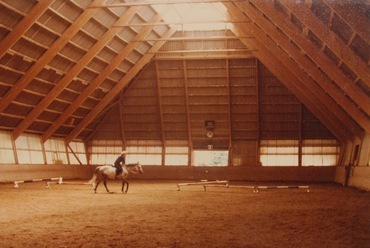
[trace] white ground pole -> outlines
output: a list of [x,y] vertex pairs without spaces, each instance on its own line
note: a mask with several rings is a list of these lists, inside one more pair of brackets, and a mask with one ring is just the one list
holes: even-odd
[[228,185],[204,185],[203,187],[205,192],[207,187],[220,187],[231,188],[235,188],[252,189],[254,194],[258,192],[257,186],[252,186],[236,185],[232,185],[226,184]]
[[262,189],[262,190],[266,189],[264,190],[275,189],[306,189],[306,192],[310,192],[309,186],[303,185],[305,186],[257,186],[257,192]]
[[221,184],[228,185],[228,181],[224,180],[223,181],[217,180],[215,181],[203,181],[197,182],[185,183],[181,183],[177,184],[177,191],[180,191],[180,187],[183,186],[192,186],[203,185],[201,186],[208,185],[214,185]]
[[62,178],[60,177],[55,177],[57,178],[41,179],[36,179],[26,180],[14,181],[14,188],[19,188],[19,184],[22,183],[30,183],[34,182],[49,181],[49,182],[52,181],[56,181],[61,182],[62,180]]
[[50,189],[50,185],[52,184],[67,185],[91,185],[93,188],[93,184],[92,183],[76,182],[67,182],[63,181],[63,180],[62,176],[58,182],[47,182],[46,185],[47,185],[46,188],[49,189]]
[[306,189],[306,192],[310,192],[309,186],[251,186],[235,185],[231,185],[227,184],[229,185],[203,185],[205,192],[207,187],[216,187],[235,188],[240,188],[249,189],[253,189],[253,193],[257,193],[261,190],[280,189]]

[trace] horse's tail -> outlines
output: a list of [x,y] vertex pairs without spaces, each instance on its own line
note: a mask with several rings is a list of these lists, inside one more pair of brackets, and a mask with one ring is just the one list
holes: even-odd
[[100,168],[99,166],[95,168],[93,176],[89,181],[88,183],[92,184],[93,182],[94,184],[97,177],[97,174]]

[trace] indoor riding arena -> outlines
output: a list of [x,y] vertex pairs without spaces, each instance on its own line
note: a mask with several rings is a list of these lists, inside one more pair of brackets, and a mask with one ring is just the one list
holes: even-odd
[[370,48],[370,3],[366,0],[114,0],[0,0],[0,248],[43,247],[177,247],[244,248],[307,247],[364,248],[370,245]]

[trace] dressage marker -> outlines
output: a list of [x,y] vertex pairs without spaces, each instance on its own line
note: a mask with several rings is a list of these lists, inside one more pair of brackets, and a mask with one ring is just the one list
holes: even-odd
[[221,181],[218,180],[214,181],[204,181],[189,183],[181,183],[177,184],[177,191],[180,191],[180,186],[195,186],[199,185],[203,186],[208,185],[219,185],[224,184],[225,186],[228,185],[228,181]]
[[14,181],[14,188],[19,188],[19,184],[22,183],[30,183],[34,182],[49,181],[55,181],[62,182],[62,178],[60,177],[56,177],[58,178],[42,179],[38,179],[26,180],[18,181]]
[[57,182],[49,182],[45,183],[47,184],[46,188],[49,189],[50,189],[50,185],[52,184],[65,185],[89,185],[93,186],[93,184],[91,183],[75,182],[66,182],[62,180],[64,179],[60,178],[61,179]]
[[204,185],[203,187],[205,192],[207,187],[215,187],[234,188],[238,188],[249,189],[253,189],[253,193],[259,193],[260,190],[280,189],[306,189],[306,192],[310,192],[309,187],[310,186],[252,186],[234,185],[230,185],[226,184],[228,185]]

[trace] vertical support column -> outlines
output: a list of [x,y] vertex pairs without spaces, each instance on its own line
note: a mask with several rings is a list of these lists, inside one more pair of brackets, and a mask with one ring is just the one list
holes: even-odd
[[[127,146],[126,147],[127,142],[126,141],[126,137],[124,131],[124,125],[123,118],[124,114],[122,108],[123,104],[122,106],[121,102],[124,96],[124,90],[122,90],[120,94],[120,97],[118,101],[118,105],[120,116],[119,120],[120,120],[121,133],[122,145],[122,150],[126,150]],[[134,79],[135,81],[137,80],[135,79]]]
[[163,167],[165,164],[165,151],[166,147],[165,143],[165,139],[163,119],[163,112],[161,94],[160,83],[158,65],[158,60],[155,60],[156,81],[157,91],[157,97],[159,109],[160,122],[161,132],[162,147],[161,164]]
[[256,90],[257,112],[257,131],[256,150],[256,165],[259,166],[260,164],[260,149],[259,151],[260,145],[260,141],[261,137],[260,130],[260,107],[260,92],[259,87],[261,79],[259,68],[259,63],[258,59],[255,59],[256,63]]
[[189,106],[188,91],[187,73],[186,68],[186,62],[187,61],[183,60],[183,65],[184,81],[185,99],[186,108],[187,118],[188,137],[188,165],[191,166],[193,165],[193,149],[191,133],[190,114]]
[[47,163],[47,159],[46,155],[45,146],[43,141],[41,137],[40,135],[40,140],[42,151],[43,158],[45,166]]
[[11,140],[13,148],[13,152],[14,156],[15,164],[19,164],[19,161],[17,153],[16,143],[12,132],[11,134]]
[[65,139],[64,145],[65,143],[65,149],[67,160],[67,164],[70,165],[71,164],[70,161],[68,148],[69,146],[69,141],[68,143]]
[[299,167],[302,166],[302,145],[303,125],[303,105],[304,104],[300,103],[299,114],[299,132],[298,149],[298,165]]
[[[228,166],[232,166],[233,156],[232,139],[233,141],[232,132],[232,110],[231,95],[231,91],[230,72],[229,59],[226,59],[227,81],[227,90],[229,109],[229,141],[228,148],[229,152],[228,161]],[[227,40],[226,41],[227,43]]]

